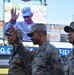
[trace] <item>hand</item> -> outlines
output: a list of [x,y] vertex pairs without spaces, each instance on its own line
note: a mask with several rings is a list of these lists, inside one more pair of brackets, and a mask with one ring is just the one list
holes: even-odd
[[5,32],[9,32],[11,35],[9,36],[14,37],[12,38],[16,41],[21,39],[20,38],[19,35],[16,29],[12,27],[10,28]]
[[16,13],[16,8],[12,8],[11,11],[11,20],[15,21],[18,17],[19,16],[19,12],[17,15]]

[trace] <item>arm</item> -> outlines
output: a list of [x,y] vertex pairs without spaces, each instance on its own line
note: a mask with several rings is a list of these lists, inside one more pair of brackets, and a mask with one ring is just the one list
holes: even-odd
[[19,12],[17,16],[16,12],[16,8],[14,9],[13,7],[11,10],[11,19],[6,25],[5,23],[4,32],[5,33],[7,29],[13,27],[16,22],[17,19],[19,15]]
[[27,50],[25,46],[23,45],[21,40],[18,40],[14,42],[18,45],[17,49],[17,53],[23,58],[23,60],[30,62],[29,61],[33,60],[33,55],[34,53]]
[[60,55],[58,50],[55,48],[53,48],[52,53],[51,59],[51,63],[56,75],[64,75],[64,64],[62,59]]
[[65,62],[64,67],[65,75],[69,75],[69,60],[66,58],[68,58],[68,54],[65,58]]

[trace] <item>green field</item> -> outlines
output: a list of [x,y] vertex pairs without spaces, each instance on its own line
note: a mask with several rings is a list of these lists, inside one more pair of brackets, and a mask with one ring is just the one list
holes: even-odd
[[1,75],[8,75],[6,74],[0,74]]
[[6,68],[0,68],[0,75],[7,75],[8,73],[8,69]]

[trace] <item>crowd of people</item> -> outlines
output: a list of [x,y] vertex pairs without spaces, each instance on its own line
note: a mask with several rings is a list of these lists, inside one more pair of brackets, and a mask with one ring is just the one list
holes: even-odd
[[[10,43],[13,47],[13,50],[11,51],[11,55],[9,63],[9,68],[8,75],[74,75],[74,49],[72,49],[72,51],[66,56],[64,61],[63,61],[61,56],[60,55],[59,51],[57,49],[54,45],[50,44],[50,40],[49,42],[46,37],[47,35],[47,29],[45,24],[39,23],[34,23],[32,20],[33,13],[31,11],[30,7],[24,7],[22,10],[22,15],[24,19],[24,22],[16,22],[19,15],[19,12],[17,16],[16,11],[16,9],[11,8],[11,19],[5,27],[6,27],[6,28],[5,32],[4,32],[8,39],[9,45]],[[68,42],[72,44],[74,47],[74,22],[72,22],[71,21],[70,26],[66,26],[64,27],[64,31],[68,33]],[[27,48],[23,45],[22,40],[27,41],[32,41],[34,45],[38,44],[40,46],[36,49],[38,50],[28,51]]]

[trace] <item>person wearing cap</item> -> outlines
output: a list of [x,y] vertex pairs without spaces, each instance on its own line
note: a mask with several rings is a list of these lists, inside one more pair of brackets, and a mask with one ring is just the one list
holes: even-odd
[[[23,48],[23,45],[20,40],[19,42],[20,39],[18,35],[17,37],[15,36],[14,35],[15,41],[15,42],[18,46],[19,47],[17,52],[21,55],[24,60],[26,57],[30,57],[32,59],[28,59],[30,60],[29,63],[31,63],[32,69],[32,75],[64,75],[64,64],[58,50],[56,49],[54,45],[50,44],[49,40],[48,42],[46,38],[47,34],[47,30],[45,24],[40,23],[36,23],[38,24],[33,25],[29,33],[26,34],[30,37],[31,37],[32,42],[36,45],[37,44],[40,46],[36,49],[38,50],[29,51],[29,54],[26,49],[26,48],[27,47]],[[15,31],[15,29],[10,29],[13,31],[11,32],[10,32],[12,35],[13,33],[17,35],[14,31]],[[19,49],[22,48],[21,50]]]
[[[29,68],[27,63],[29,61],[25,62],[25,59],[22,58],[22,56],[17,52],[18,51],[18,45],[15,43],[15,38],[14,38],[15,35],[14,34],[13,35],[10,33],[11,32],[10,29],[9,29],[6,31],[6,36],[7,36],[7,38],[10,45],[12,45],[13,46],[13,49],[11,50],[11,56],[10,56],[10,60],[9,60],[9,68],[8,68],[9,70],[8,70],[8,75],[31,75],[31,69]],[[22,40],[23,32],[21,30],[17,29],[14,31],[17,32],[18,35],[21,41]],[[19,48],[21,50],[22,48]],[[9,31],[10,31],[10,32]]]
[[65,26],[64,29],[65,32],[68,33],[68,42],[72,44],[73,45],[73,49],[72,50],[65,58],[65,75],[74,75],[74,22],[72,22],[71,21],[70,26]]
[[27,34],[30,30],[32,25],[34,25],[34,23],[32,19],[33,15],[33,14],[30,7],[25,7],[21,9],[22,15],[22,16],[24,20],[19,22],[16,22],[19,16],[19,12],[17,15],[16,12],[16,8],[12,8],[11,11],[11,20],[6,24],[4,28],[5,28],[4,33],[5,33],[8,28],[13,27],[16,29],[21,29],[19,30],[23,31],[23,39],[21,40],[26,41],[32,41],[29,39],[31,38],[27,36]]

